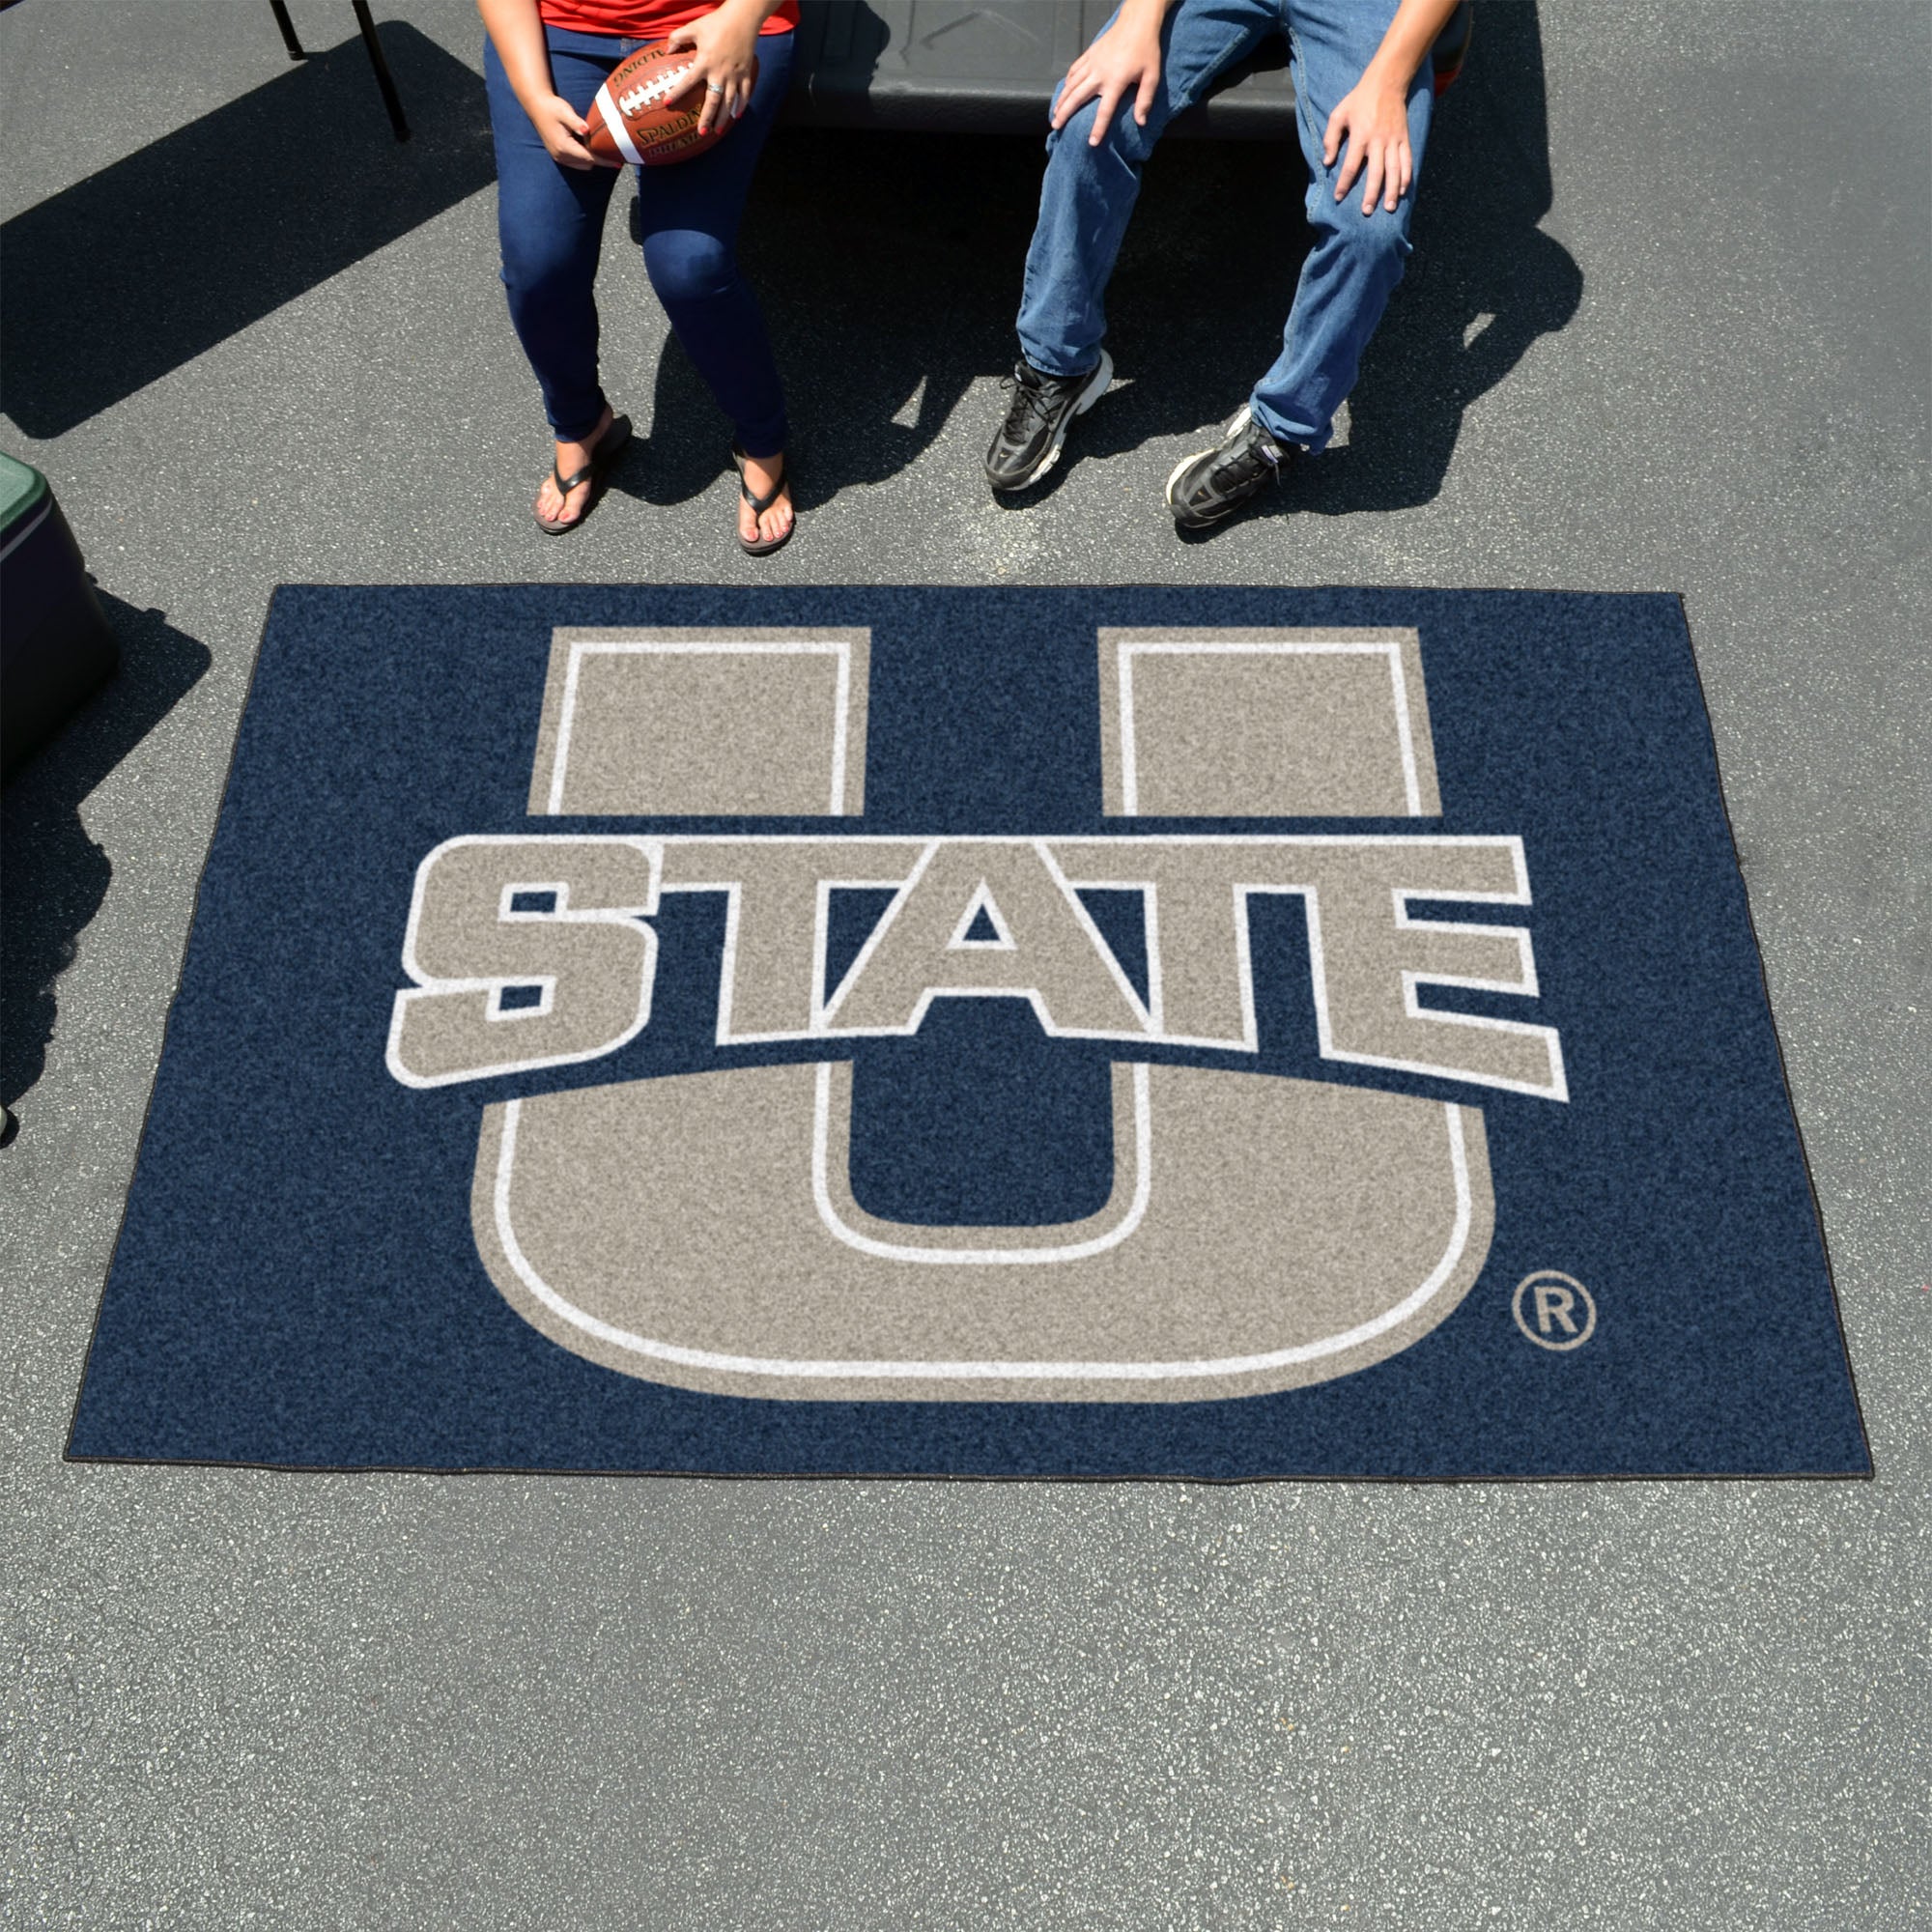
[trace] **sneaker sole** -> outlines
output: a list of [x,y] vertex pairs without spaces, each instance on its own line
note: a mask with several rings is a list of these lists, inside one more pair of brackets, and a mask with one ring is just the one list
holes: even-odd
[[1088,411],[1105,392],[1111,382],[1113,371],[1111,356],[1103,348],[1100,359],[1073,406],[1064,417],[1048,449],[1037,463],[1025,474],[1009,482],[991,484],[992,488],[1004,494],[1010,494],[1028,488],[1051,470],[1060,458],[1065,440],[1074,419]]

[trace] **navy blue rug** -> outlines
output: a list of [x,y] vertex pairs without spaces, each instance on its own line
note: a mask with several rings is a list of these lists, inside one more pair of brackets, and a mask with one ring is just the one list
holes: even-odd
[[1670,597],[1401,591],[294,588],[273,600],[72,1429],[71,1456],[329,1467],[984,1476],[1457,1478],[1869,1473],[1869,1461],[1679,603]]

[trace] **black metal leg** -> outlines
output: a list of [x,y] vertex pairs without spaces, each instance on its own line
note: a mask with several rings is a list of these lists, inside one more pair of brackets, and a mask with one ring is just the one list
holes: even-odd
[[301,44],[286,5],[286,0],[270,0],[270,5],[291,60],[299,61],[307,57]]
[[411,135],[399,97],[382,49],[367,0],[352,0],[363,42],[368,53],[383,99],[398,142],[407,141]]

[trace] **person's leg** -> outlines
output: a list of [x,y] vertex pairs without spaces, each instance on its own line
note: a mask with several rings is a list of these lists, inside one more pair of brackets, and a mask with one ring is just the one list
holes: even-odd
[[[581,468],[611,415],[598,376],[598,320],[593,292],[602,228],[617,171],[564,169],[552,158],[515,97],[493,43],[485,40],[485,74],[498,174],[498,223],[503,281],[516,332],[537,379],[548,422],[557,442],[557,470],[566,477]],[[605,76],[606,65],[582,55],[553,51],[553,83],[582,113]],[[536,508],[554,520],[581,512],[588,497],[588,483],[563,497],[547,478]]]
[[1280,26],[1279,0],[1180,0],[1164,21],[1162,74],[1145,127],[1135,123],[1130,99],[1120,104],[1099,146],[1090,145],[1097,107],[1091,101],[1047,138],[1048,158],[1038,216],[1026,265],[1017,334],[1028,363],[1040,374],[1065,379],[1093,369],[1099,359],[1105,328],[1104,295],[1140,187],[1143,165],[1171,118],[1203,98],[1215,77]]
[[793,511],[781,485],[787,426],[781,386],[760,309],[740,270],[735,244],[753,174],[789,83],[793,35],[762,35],[758,43],[759,71],[751,105],[724,140],[694,160],[669,167],[640,170],[639,202],[646,270],[680,342],[733,425],[735,445],[746,456],[746,484],[758,496],[779,492],[770,508],[757,517],[741,505],[741,535],[769,541],[788,530]]
[[[547,418],[558,439],[582,437],[594,426],[606,406],[598,375],[598,320],[593,292],[602,227],[616,176],[614,169],[572,170],[553,160],[513,93],[493,43],[486,43],[485,74],[498,175],[498,226],[503,280],[513,324],[539,384]],[[579,54],[553,53],[553,79],[560,94],[582,111],[605,76],[601,64]]]
[[1104,347],[1104,293],[1137,195],[1144,162],[1172,117],[1204,97],[1215,76],[1279,25],[1279,0],[1181,0],[1162,23],[1162,71],[1144,126],[1134,121],[1131,99],[1120,102],[1098,146],[1091,141],[1098,115],[1097,101],[1087,103],[1047,138],[1048,159],[1036,230],[1028,255],[1017,328],[1022,355],[1009,383],[1009,403],[983,461],[988,483],[998,493],[1027,489],[1055,467],[1071,424],[1106,391],[1113,370]]
[[1305,208],[1317,238],[1304,265],[1285,330],[1282,354],[1251,393],[1252,415],[1281,443],[1320,450],[1330,439],[1334,415],[1353,385],[1360,356],[1406,268],[1413,199],[1421,179],[1434,98],[1431,63],[1425,58],[1408,93],[1407,105],[1415,182],[1395,209],[1362,213],[1363,181],[1358,177],[1340,203],[1333,192],[1343,158],[1324,168],[1322,155],[1327,116],[1360,78],[1394,16],[1396,0],[1285,0],[1292,32],[1298,136],[1312,178]]

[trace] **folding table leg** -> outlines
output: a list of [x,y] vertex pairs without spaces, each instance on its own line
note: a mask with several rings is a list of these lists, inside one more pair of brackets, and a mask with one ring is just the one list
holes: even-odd
[[288,11],[286,0],[270,0],[270,5],[291,60],[299,61],[307,58]]
[[407,141],[411,135],[399,96],[382,49],[367,0],[352,0],[362,38],[374,70],[379,88],[398,141]]

